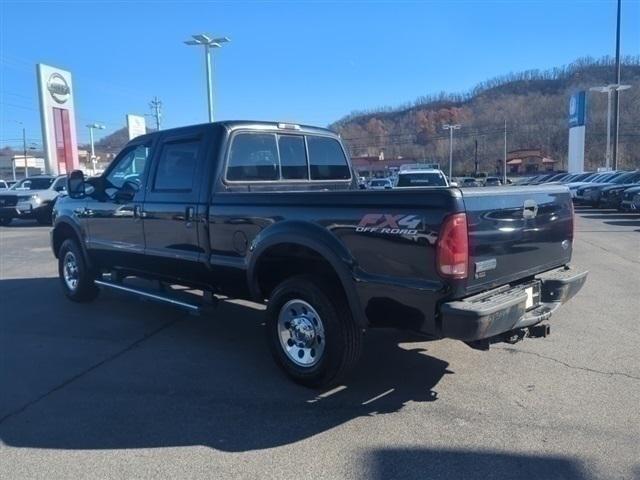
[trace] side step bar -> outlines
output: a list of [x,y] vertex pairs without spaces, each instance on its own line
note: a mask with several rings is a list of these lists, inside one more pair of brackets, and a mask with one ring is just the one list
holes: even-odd
[[95,284],[101,287],[104,287],[133,294],[148,299],[165,303],[188,310],[189,312],[197,314],[202,313],[202,307],[199,305],[190,303],[173,298],[167,295],[163,295],[159,293],[154,293],[143,289],[126,286],[120,283],[115,283],[102,280],[94,280]]

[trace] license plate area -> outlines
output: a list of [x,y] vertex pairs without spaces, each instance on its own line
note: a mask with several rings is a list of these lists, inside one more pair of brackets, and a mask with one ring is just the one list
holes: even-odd
[[537,280],[526,284],[522,287],[527,295],[525,306],[526,311],[531,310],[539,306],[541,297],[541,282]]

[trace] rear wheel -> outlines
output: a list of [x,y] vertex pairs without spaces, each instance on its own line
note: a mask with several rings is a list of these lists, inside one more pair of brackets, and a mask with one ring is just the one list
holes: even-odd
[[294,381],[309,387],[325,387],[335,384],[351,370],[359,358],[362,346],[362,330],[357,324],[351,313],[343,292],[334,288],[326,281],[320,277],[305,275],[291,277],[275,288],[269,300],[267,311],[267,329],[268,339],[273,356],[279,365]]
[[96,298],[99,292],[97,287],[94,282],[94,276],[90,271],[86,263],[81,250],[75,241],[71,239],[66,239],[61,246],[58,255],[58,264],[59,276],[65,295],[71,300],[77,302],[89,302]]

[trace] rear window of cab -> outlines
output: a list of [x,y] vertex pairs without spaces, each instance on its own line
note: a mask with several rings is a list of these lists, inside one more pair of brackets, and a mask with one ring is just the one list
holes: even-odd
[[315,135],[302,135],[256,132],[240,132],[232,137],[227,163],[225,179],[230,182],[321,181],[351,180],[351,172],[341,144],[334,137]]

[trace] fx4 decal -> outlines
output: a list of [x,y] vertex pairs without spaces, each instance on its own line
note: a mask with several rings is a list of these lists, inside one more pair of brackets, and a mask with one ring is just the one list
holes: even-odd
[[416,235],[418,232],[418,227],[422,222],[422,218],[418,215],[411,215],[397,214],[399,215],[380,213],[370,213],[364,215],[356,227],[356,232],[367,232],[400,235]]

